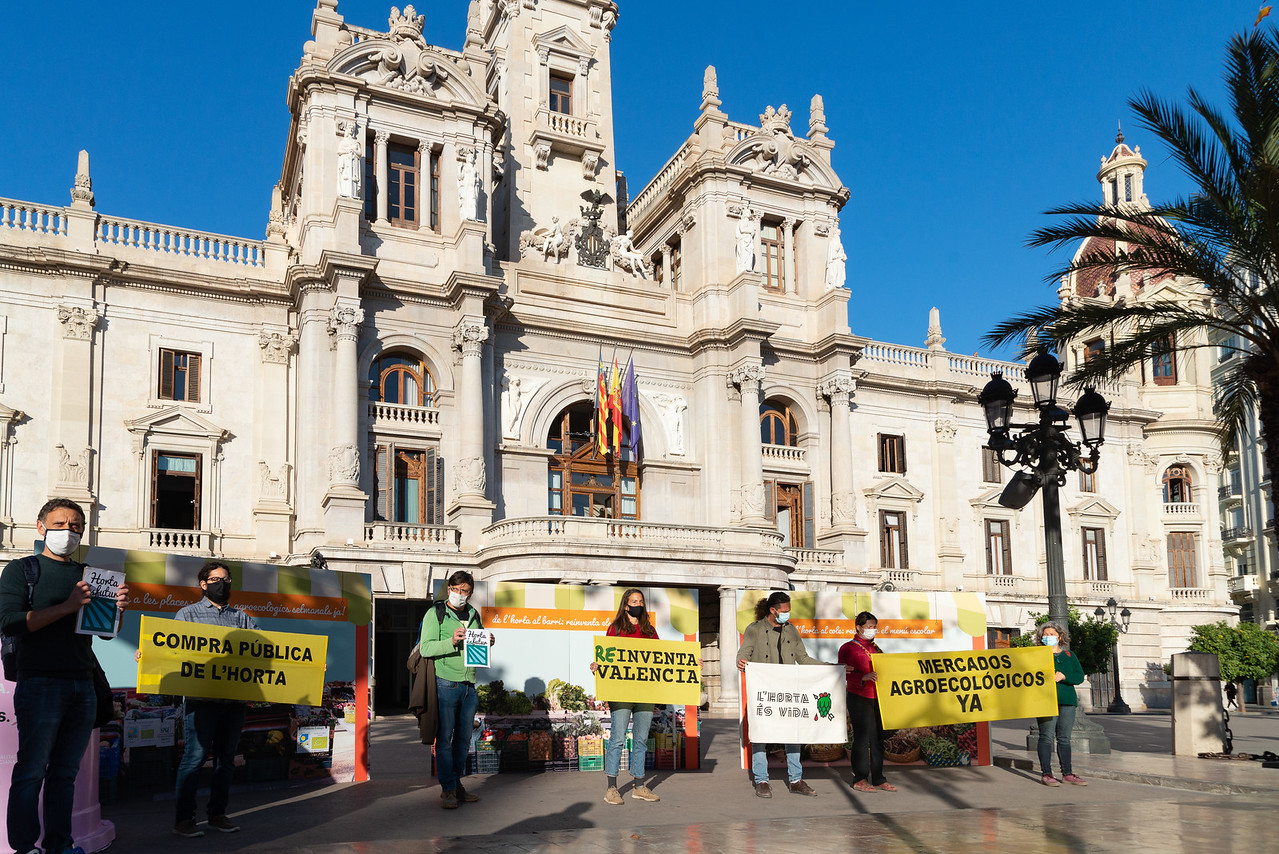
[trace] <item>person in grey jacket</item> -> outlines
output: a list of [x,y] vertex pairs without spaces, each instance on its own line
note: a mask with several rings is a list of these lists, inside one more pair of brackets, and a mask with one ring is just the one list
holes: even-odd
[[[755,611],[756,621],[746,628],[737,656],[738,670],[744,671],[747,663],[819,665],[827,663],[809,656],[797,630],[788,624],[791,609],[790,598],[785,592],[778,591],[758,601]],[[785,744],[789,792],[808,796],[816,796],[816,792],[802,779],[802,768],[800,760],[800,744]],[[756,796],[763,798],[772,798],[767,765],[766,744],[752,742],[752,762],[751,766]]]

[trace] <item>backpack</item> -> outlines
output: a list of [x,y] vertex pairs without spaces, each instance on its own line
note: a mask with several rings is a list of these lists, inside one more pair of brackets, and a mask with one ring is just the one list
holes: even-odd
[[[18,673],[17,666],[17,653],[18,637],[5,634],[0,638],[0,660],[2,664],[4,680],[16,681]],[[22,567],[27,586],[26,610],[30,610],[33,603],[34,589],[40,578],[40,566],[37,556],[28,556],[22,558]]]

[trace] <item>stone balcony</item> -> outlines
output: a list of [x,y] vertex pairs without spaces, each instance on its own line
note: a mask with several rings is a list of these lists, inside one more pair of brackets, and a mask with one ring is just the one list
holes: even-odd
[[786,469],[808,471],[805,448],[780,445],[762,444],[762,451],[763,463],[766,468],[773,469]]
[[1166,517],[1171,517],[1184,520],[1188,520],[1192,519],[1197,520],[1202,518],[1202,512],[1200,506],[1197,502],[1165,502],[1163,505],[1163,515]]
[[441,434],[440,425],[440,409],[432,407],[412,406],[375,401],[369,401],[367,408],[369,428],[380,434],[393,434],[413,436],[425,436],[438,438]]
[[604,151],[605,146],[599,135],[595,119],[563,114],[543,106],[538,109],[535,118],[535,125],[529,141],[533,146],[543,145],[548,146],[550,151],[561,153],[573,157],[580,157],[588,153],[599,154]]
[[798,556],[783,548],[782,535],[774,530],[746,528],[716,528],[632,520],[596,519],[559,515],[505,519],[482,530],[476,557],[486,580],[567,581],[586,583],[687,583],[688,576],[703,577],[707,583],[767,588],[786,585],[789,573],[795,568]]
[[1253,532],[1251,528],[1247,526],[1231,526],[1233,527],[1223,528],[1221,532],[1223,546],[1226,548],[1239,548],[1249,546],[1253,539]]
[[365,542],[368,547],[381,549],[446,552],[455,552],[459,551],[460,532],[458,528],[450,526],[422,525],[393,522],[377,521],[365,523]]
[[208,555],[212,555],[212,535],[210,531],[175,529],[162,529],[151,528],[140,530],[142,550]]
[[1261,582],[1256,574],[1246,574],[1229,578],[1227,582],[1227,590],[1232,597],[1247,598],[1254,598],[1259,594]]

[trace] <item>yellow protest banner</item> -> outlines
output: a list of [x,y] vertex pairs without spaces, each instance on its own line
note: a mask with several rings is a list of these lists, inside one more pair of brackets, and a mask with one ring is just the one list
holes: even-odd
[[1046,646],[958,652],[876,654],[871,658],[877,677],[877,695],[884,727],[889,729],[1057,715],[1057,705],[1052,654]]
[[695,641],[666,641],[638,638],[598,636],[594,638],[594,660],[598,667],[595,676],[595,697],[600,700],[681,705],[696,705],[701,702],[700,663],[700,644]]
[[228,628],[142,615],[141,620],[137,691],[141,693],[173,694],[199,698],[259,701],[316,706],[322,702],[328,636]]

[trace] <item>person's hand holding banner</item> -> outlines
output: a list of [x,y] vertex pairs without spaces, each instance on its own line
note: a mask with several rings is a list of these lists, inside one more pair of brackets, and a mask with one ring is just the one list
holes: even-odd
[[878,654],[872,657],[873,668],[879,674],[876,682],[878,700],[884,727],[890,729],[941,725],[955,723],[1052,716],[1058,714],[1052,653],[1046,646],[960,652]]

